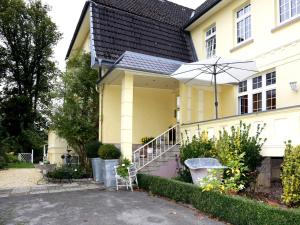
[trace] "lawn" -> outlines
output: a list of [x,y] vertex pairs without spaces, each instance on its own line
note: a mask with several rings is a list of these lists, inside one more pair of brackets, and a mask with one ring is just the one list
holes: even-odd
[[8,163],[7,168],[34,168],[34,165],[31,163],[22,162],[18,162],[16,163]]

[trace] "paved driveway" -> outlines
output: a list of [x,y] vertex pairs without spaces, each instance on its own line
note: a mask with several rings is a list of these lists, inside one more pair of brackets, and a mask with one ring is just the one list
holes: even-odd
[[193,210],[159,198],[151,197],[146,193],[140,192],[126,192],[124,191],[114,192],[94,190],[81,191],[60,193],[21,196],[5,198],[0,198],[0,225],[23,225],[27,224],[34,225],[78,225],[82,224],[93,225],[224,225],[224,223],[218,222],[200,214]]

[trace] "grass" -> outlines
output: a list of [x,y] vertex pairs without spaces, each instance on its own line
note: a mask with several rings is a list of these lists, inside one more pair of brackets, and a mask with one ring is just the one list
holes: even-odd
[[31,163],[21,162],[17,162],[19,163],[8,163],[7,169],[8,168],[34,168],[34,165]]

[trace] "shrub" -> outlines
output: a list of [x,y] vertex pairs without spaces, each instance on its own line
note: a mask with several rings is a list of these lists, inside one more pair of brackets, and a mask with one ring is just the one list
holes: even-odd
[[257,167],[260,166],[263,158],[260,153],[263,145],[265,141],[260,136],[264,128],[259,125],[257,126],[256,135],[254,136],[250,136],[251,125],[245,125],[241,120],[239,127],[235,128],[234,126],[231,127],[231,131],[230,135],[226,130],[220,131],[219,138],[216,143],[216,149],[218,149],[217,157],[223,165],[229,167],[224,174],[224,178],[228,180],[233,179],[235,180],[237,186],[235,187],[249,186],[250,183],[255,180],[258,173],[257,171]]
[[88,177],[84,172],[83,168],[79,166],[61,166],[63,167],[58,168],[51,172],[48,172],[46,176],[49,178],[60,180],[66,179],[68,180],[75,179],[79,179]]
[[6,159],[8,163],[18,163],[19,161],[17,156],[12,152],[10,153],[6,153]]
[[203,192],[200,188],[195,185],[184,183],[179,181],[166,179],[149,175],[139,174],[138,179],[139,187],[157,195],[169,198],[179,202],[190,204],[202,212],[207,213],[234,225],[300,225],[300,212],[293,209],[283,209],[267,205],[263,203],[238,196],[231,196],[214,192]]
[[121,153],[119,149],[113,145],[111,144],[105,144],[101,146],[98,153],[100,157],[101,158],[105,160],[114,159],[119,159],[121,155]]
[[283,188],[283,193],[282,198],[284,203],[289,206],[295,206],[300,205],[300,145],[295,147],[292,146],[290,140],[286,145],[284,160],[284,161],[282,165],[282,172],[281,176]]
[[129,167],[131,163],[130,160],[129,160],[125,158],[126,159],[123,159],[117,169],[117,171],[118,175],[119,175],[124,178],[128,177],[128,167]]
[[0,169],[4,169],[7,165],[7,163],[4,157],[2,156],[0,156]]
[[98,152],[100,148],[102,145],[102,143],[98,141],[92,141],[85,145],[86,154],[88,158],[97,158],[99,157]]
[[144,137],[141,139],[141,143],[144,145],[153,140],[154,140],[154,137]]
[[174,178],[176,180],[188,183],[193,183],[192,177],[189,169],[185,167],[181,167],[183,168],[180,168],[178,172],[178,176]]
[[192,158],[207,157],[211,157],[215,156],[214,151],[214,143],[213,139],[209,139],[207,133],[203,132],[197,136],[193,136],[192,140],[187,139],[187,140],[183,142],[182,146],[180,148],[180,160],[183,165],[185,160]]

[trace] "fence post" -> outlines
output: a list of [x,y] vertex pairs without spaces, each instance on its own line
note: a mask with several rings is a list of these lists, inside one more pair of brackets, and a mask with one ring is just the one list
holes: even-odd
[[33,163],[33,154],[34,152],[32,148],[31,159],[31,163]]

